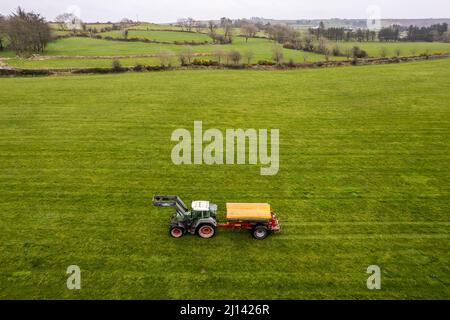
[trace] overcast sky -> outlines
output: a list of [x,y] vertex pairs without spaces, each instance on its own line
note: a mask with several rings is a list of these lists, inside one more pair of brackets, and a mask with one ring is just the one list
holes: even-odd
[[90,22],[101,21],[117,21],[125,17],[135,20],[138,16],[140,21],[161,22],[174,22],[178,18],[189,16],[199,20],[217,19],[224,16],[232,18],[259,17],[282,19],[367,18],[367,8],[372,5],[380,6],[382,18],[450,18],[450,0],[429,0],[425,1],[413,0],[0,0],[0,13],[7,14],[19,5],[28,10],[32,10],[40,13],[50,20],[60,13],[65,12],[69,8],[78,7],[81,14],[82,20]]

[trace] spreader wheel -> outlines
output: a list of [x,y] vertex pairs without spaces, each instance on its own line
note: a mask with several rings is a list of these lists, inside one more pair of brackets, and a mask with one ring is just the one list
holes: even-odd
[[205,224],[198,227],[197,232],[197,234],[202,238],[207,239],[212,238],[215,234],[215,228],[213,225],[209,224]]
[[269,233],[268,229],[264,226],[258,226],[254,228],[252,234],[255,239],[260,240],[264,240],[269,234]]
[[172,227],[170,230],[170,235],[174,238],[181,238],[184,234],[184,229],[180,227]]

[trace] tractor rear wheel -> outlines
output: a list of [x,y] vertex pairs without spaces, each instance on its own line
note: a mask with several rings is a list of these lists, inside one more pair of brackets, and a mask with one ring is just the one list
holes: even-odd
[[207,239],[214,237],[215,233],[215,228],[213,225],[209,224],[204,224],[200,226],[199,226],[197,230],[197,234],[202,238]]
[[170,235],[174,238],[181,238],[184,234],[184,229],[180,227],[172,227],[170,230]]
[[268,229],[264,226],[258,226],[254,228],[252,232],[253,237],[258,240],[262,240],[266,238],[269,234],[269,233]]

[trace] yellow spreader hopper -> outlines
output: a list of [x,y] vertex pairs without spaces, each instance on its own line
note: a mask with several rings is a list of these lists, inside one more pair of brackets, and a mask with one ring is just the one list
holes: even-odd
[[227,203],[227,215],[226,217],[228,221],[259,221],[259,220],[263,221],[272,219],[271,207],[270,204],[264,203]]

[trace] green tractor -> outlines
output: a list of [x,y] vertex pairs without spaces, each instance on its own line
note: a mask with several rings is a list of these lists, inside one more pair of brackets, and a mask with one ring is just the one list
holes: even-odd
[[175,207],[175,213],[171,218],[169,231],[171,236],[178,239],[188,233],[192,234],[196,234],[202,238],[208,239],[213,237],[216,232],[217,223],[216,216],[218,206],[207,201],[194,201],[192,204],[192,209],[189,209],[178,196],[153,196],[153,205],[159,207]]

